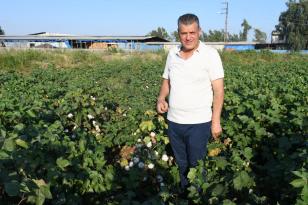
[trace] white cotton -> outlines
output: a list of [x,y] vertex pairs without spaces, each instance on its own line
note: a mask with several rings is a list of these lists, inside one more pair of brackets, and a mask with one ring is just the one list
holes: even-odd
[[152,146],[152,142],[148,142],[146,146],[149,148],[153,147]]
[[168,157],[166,154],[163,154],[162,159],[164,161],[168,161],[169,158]]
[[133,161],[135,164],[139,162],[139,158],[138,157],[134,157],[133,160]]
[[138,167],[142,169],[143,167],[144,169],[144,165],[145,166],[143,162],[139,162],[138,165]]
[[148,168],[151,169],[155,168],[154,167],[154,165],[155,164],[152,163],[148,164]]
[[94,119],[94,116],[90,114],[87,115],[87,116],[89,120]]

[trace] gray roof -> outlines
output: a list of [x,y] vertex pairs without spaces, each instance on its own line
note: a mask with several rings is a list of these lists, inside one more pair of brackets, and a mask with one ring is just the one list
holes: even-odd
[[[239,42],[202,42],[208,45],[254,45],[258,43],[256,42],[241,41]],[[151,44],[155,45],[155,44],[172,45],[179,45],[182,43],[178,42],[147,42],[149,43],[146,43],[151,45]]]
[[49,36],[31,35],[0,35],[0,40],[118,40],[137,41],[151,41],[155,40],[156,41],[166,42],[168,41],[164,39],[159,37],[153,36],[79,36],[75,35],[70,36],[66,35],[60,36],[59,35],[53,36]]

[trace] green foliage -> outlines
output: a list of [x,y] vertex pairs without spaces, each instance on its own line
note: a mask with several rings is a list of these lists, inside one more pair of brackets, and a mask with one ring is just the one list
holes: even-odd
[[0,35],[5,35],[5,33],[1,26],[0,27]]
[[[106,54],[101,55],[82,52],[50,54],[29,51],[20,54],[8,53],[1,54],[0,99],[0,204],[162,204],[186,204],[187,200],[181,198],[178,190],[179,180],[178,168],[173,157],[166,131],[167,125],[164,116],[158,115],[154,110],[165,57],[144,56],[102,61]],[[219,141],[210,141],[208,148],[208,156],[188,173],[190,183],[188,199],[197,204],[307,204],[307,126],[308,114],[307,83],[307,56],[293,54],[287,55],[280,55],[264,52],[222,53],[225,70],[225,102],[222,116],[223,134]],[[62,62],[53,60],[55,56],[66,59],[71,63],[71,67],[61,67]],[[52,66],[46,67],[32,63],[43,59],[47,64],[53,61]],[[36,65],[25,73],[19,73],[22,66]]]
[[249,188],[253,186],[254,184],[254,180],[250,177],[246,171],[241,171],[233,180],[234,188],[237,190],[242,190],[244,188]]
[[252,28],[249,24],[246,19],[244,19],[241,25],[243,29],[243,32],[242,32],[240,37],[241,41],[247,41],[248,33],[251,28]]
[[202,37],[201,35],[201,40],[207,42],[223,42],[224,40],[224,31],[222,30],[209,30],[209,33],[208,34],[203,32]]
[[178,31],[174,31],[171,33],[171,37],[173,41],[178,42],[180,41],[178,33]]
[[242,35],[241,32],[238,34],[232,34],[228,33],[228,41],[231,42],[236,42],[241,41],[240,35],[241,36]]
[[301,191],[296,202],[297,205],[303,205],[308,203],[308,173],[306,169],[304,168],[302,168],[301,171],[293,171],[293,174],[297,176],[298,178],[290,182],[291,185],[296,188],[301,188]]
[[161,27],[159,27],[155,30],[153,30],[146,35],[151,36],[156,36],[167,40],[171,40],[171,38],[165,28]]
[[308,11],[308,1],[306,0],[294,1],[296,0],[290,0],[287,4],[287,10],[281,13],[279,19],[279,23],[280,24],[276,25],[276,30],[281,34],[279,35],[285,36],[286,40],[286,44],[287,42],[290,50],[291,49],[296,51],[302,49],[307,49],[308,47]]
[[262,43],[265,43],[267,38],[267,36],[265,32],[263,32],[259,29],[254,29],[255,34],[254,35],[254,41]]
[[[209,30],[209,33],[207,33],[203,32],[200,38],[202,41],[211,42],[223,42],[224,40],[224,30]],[[234,42],[243,41],[245,40],[242,32],[238,33],[240,34],[234,34],[228,33],[227,36],[227,40],[230,42]]]

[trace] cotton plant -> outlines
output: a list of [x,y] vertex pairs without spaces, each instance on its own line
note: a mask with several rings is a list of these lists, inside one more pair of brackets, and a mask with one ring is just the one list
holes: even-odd
[[[136,141],[134,154],[133,152],[130,159],[124,169],[129,172],[132,168],[136,168],[141,171],[150,171],[153,176],[152,177],[160,187],[166,186],[163,178],[163,174],[160,174],[161,171],[164,172],[163,168],[169,167],[174,165],[174,158],[166,153],[165,148],[166,145],[164,140],[161,140],[163,136],[158,136],[160,135],[153,131],[146,133],[141,132],[138,130],[132,134],[134,136],[141,135]],[[160,141],[156,138],[161,137]]]
[[157,116],[154,111],[147,111],[145,115],[150,116],[150,119],[146,117],[146,120],[141,122],[139,128],[132,132],[131,135],[135,140],[135,144],[131,145],[134,149],[129,158],[121,164],[122,169],[125,177],[126,173],[128,177],[132,174],[136,176],[140,183],[145,184],[148,184],[144,186],[152,187],[158,191],[159,197],[165,201],[171,195],[169,190],[176,190],[174,182],[173,184],[174,175],[178,172],[174,171],[177,169],[174,159],[165,147],[169,144],[169,140],[165,133],[166,125],[162,116]]

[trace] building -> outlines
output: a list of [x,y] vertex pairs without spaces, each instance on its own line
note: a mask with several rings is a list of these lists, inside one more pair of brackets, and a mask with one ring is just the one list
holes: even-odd
[[[119,49],[125,51],[147,51],[168,50],[171,48],[180,44],[179,42],[170,42],[162,38],[154,36],[85,36],[65,34],[41,32],[32,34],[20,36],[14,36],[0,35],[0,42],[2,47],[15,48],[34,48],[65,49],[87,49],[91,50],[108,49]],[[285,37],[281,36],[279,32],[272,31],[272,43],[242,42],[205,42],[205,44],[209,45],[218,50],[239,51],[262,49],[280,49],[284,47]]]
[[163,49],[163,46],[158,44],[147,44],[150,42],[169,42],[166,40],[158,37],[152,36],[79,36],[75,35],[63,34],[40,32],[42,33],[38,33],[21,36],[10,36],[4,35],[0,36],[0,41],[3,42],[4,46],[10,48],[53,48],[70,49],[74,48],[81,49],[99,49],[116,48],[126,50],[156,50]]
[[281,44],[286,43],[286,36],[281,34],[279,31],[272,31],[271,36],[271,43],[279,43]]
[[[210,46],[218,50],[239,51],[250,50],[254,50],[257,44],[256,42],[204,42],[205,44]],[[162,45],[164,50],[168,50],[176,46],[180,45],[180,42],[149,42],[148,45]]]

